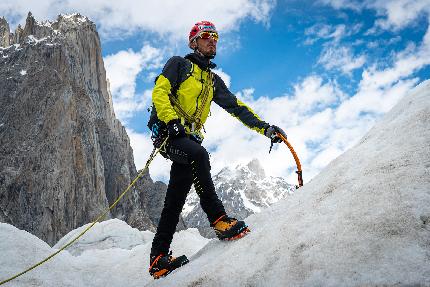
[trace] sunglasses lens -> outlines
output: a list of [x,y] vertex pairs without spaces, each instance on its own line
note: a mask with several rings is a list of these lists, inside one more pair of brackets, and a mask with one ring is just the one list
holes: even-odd
[[200,37],[203,39],[208,39],[210,36],[208,32],[204,32],[200,34]]
[[214,32],[204,32],[200,34],[200,37],[203,39],[207,39],[211,38],[215,40],[216,41],[218,41],[218,34]]

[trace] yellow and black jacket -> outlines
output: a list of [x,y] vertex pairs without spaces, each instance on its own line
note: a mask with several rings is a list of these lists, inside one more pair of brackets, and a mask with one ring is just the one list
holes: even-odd
[[157,77],[152,95],[153,105],[152,113],[148,125],[152,130],[152,124],[158,120],[167,125],[170,121],[179,119],[186,129],[186,133],[196,135],[202,138],[201,130],[210,112],[210,104],[213,101],[248,127],[264,135],[264,133],[269,124],[261,120],[253,111],[230,92],[221,78],[210,70],[217,65],[193,52],[183,57],[175,56],[169,59],[163,69],[162,73]]

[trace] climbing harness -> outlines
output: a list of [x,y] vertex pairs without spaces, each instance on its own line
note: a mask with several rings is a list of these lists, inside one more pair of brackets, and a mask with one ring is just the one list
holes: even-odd
[[145,166],[135,178],[129,185],[120,195],[113,204],[100,214],[89,226],[73,239],[62,247],[57,251],[36,264],[21,272],[5,280],[0,282],[0,285],[2,285],[13,280],[43,264],[70,246],[75,242],[94,226],[98,222],[106,216],[119,202],[124,196],[136,183],[143,175],[149,167],[150,164],[155,157],[166,144],[168,138],[166,138],[159,148],[154,147],[147,161]]
[[[288,141],[285,135],[281,134],[282,133],[277,133],[277,137],[278,137],[286,144],[293,156],[297,167],[297,171],[296,172],[298,176],[298,185],[296,185],[296,189],[304,185],[303,184],[302,171],[301,164],[297,155],[292,146]],[[272,148],[274,141],[272,138],[269,153]]]
[[172,105],[181,118],[181,124],[184,125],[185,121],[191,125],[191,132],[199,131],[202,128],[204,128],[201,122],[201,116],[208,101],[210,93],[210,90],[213,86],[213,82],[214,78],[213,73],[209,70],[206,81],[202,81],[202,85],[203,85],[201,93],[202,98],[201,105],[196,107],[195,113],[191,115],[186,111],[184,110],[178,100],[173,94],[169,94],[170,102],[171,100]]

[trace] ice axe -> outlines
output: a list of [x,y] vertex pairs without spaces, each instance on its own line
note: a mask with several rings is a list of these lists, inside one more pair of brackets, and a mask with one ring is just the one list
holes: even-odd
[[[288,141],[287,139],[287,135],[283,132],[277,132],[276,135],[279,138],[286,144],[293,156],[296,163],[297,169],[296,174],[297,172],[298,178],[298,185],[296,185],[296,189],[304,185],[303,184],[302,171],[300,161],[297,155],[292,146]],[[272,139],[271,142],[270,151],[272,147],[274,142],[274,139]]]

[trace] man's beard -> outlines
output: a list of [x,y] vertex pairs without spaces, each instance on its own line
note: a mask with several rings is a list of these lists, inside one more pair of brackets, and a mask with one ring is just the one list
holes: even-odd
[[216,50],[213,50],[213,52],[203,53],[197,48],[195,51],[200,55],[208,59],[214,59],[216,55]]

